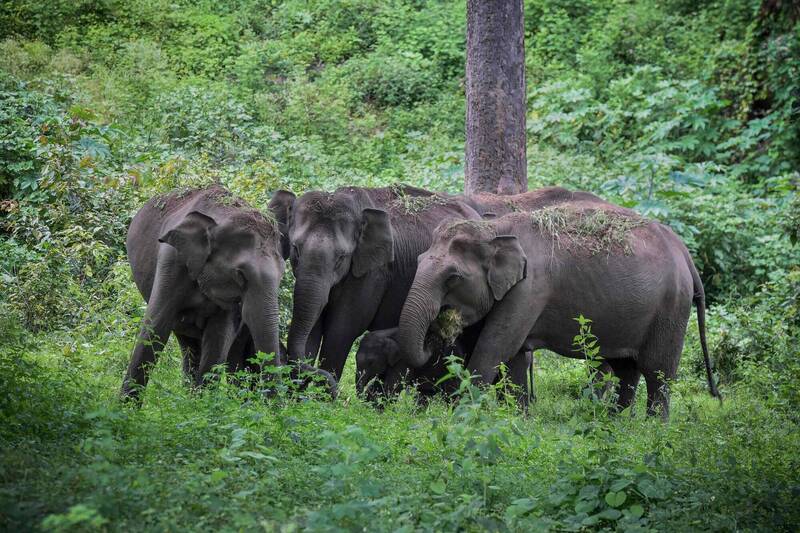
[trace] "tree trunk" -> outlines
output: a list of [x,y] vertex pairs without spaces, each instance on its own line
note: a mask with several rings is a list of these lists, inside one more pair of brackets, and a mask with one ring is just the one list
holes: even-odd
[[466,129],[465,191],[469,195],[480,192],[504,194],[516,194],[527,190],[526,148],[526,96],[524,50],[523,0],[467,0]]

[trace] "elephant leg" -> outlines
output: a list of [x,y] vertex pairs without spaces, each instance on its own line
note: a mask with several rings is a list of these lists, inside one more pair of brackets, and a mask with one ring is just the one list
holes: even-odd
[[594,393],[597,398],[604,398],[613,387],[613,382],[609,378],[614,375],[613,369],[607,360],[602,360],[600,366],[591,369],[590,371]]
[[186,335],[176,333],[176,338],[179,344],[182,354],[182,365],[184,376],[193,382],[195,378],[199,363],[201,350],[200,340]]
[[221,311],[207,320],[203,333],[201,348],[201,358],[194,384],[201,386],[205,380],[204,376],[216,365],[225,363],[237,333],[234,318],[230,311]]
[[[319,354],[319,367],[330,372],[337,381],[341,379],[344,365],[356,339],[369,328],[378,305],[373,299],[358,303],[358,293],[342,291],[337,295],[338,299],[326,309],[325,318],[322,334],[322,348]],[[356,308],[359,312],[353,312]]]
[[306,345],[306,359],[312,363],[316,360],[319,353],[320,347],[322,341],[325,310],[323,310],[322,314],[310,332]]
[[520,351],[510,360],[508,371],[508,376],[511,386],[508,391],[516,397],[517,403],[523,412],[527,412],[530,398],[530,389],[528,383],[528,371],[532,364],[532,352],[528,351]]
[[669,419],[669,383],[675,379],[684,341],[686,320],[676,322],[672,320],[662,319],[655,323],[650,337],[646,342],[639,354],[637,361],[637,365],[645,379],[648,397],[647,404],[647,416],[655,416],[659,411],[664,422]]
[[669,417],[669,383],[676,378],[677,370],[674,365],[659,365],[655,367],[648,367],[642,368],[640,363],[640,368],[646,382],[648,398],[647,401],[647,412],[648,416],[654,416],[660,413],[663,420],[667,421]]
[[669,387],[668,380],[674,379],[674,377],[663,378],[661,372],[646,371],[643,372],[647,387],[647,392],[648,396],[647,403],[647,412],[648,416],[656,416],[659,412],[664,421],[668,420],[669,416]]
[[162,244],[159,252],[153,286],[142,323],[122,385],[121,392],[123,399],[139,400],[139,390],[146,385],[150,369],[165,346],[174,327],[180,304],[184,301],[192,287],[185,269],[178,261],[177,253],[170,245]]
[[322,341],[322,345],[319,360],[319,367],[331,373],[336,380],[340,380],[348,356],[353,344],[360,334],[364,332],[366,327],[361,328],[356,324],[337,324],[326,325]]
[[377,284],[347,280],[341,287],[331,294],[331,298],[325,312],[322,333],[322,344],[319,357],[319,367],[331,373],[338,382],[341,378],[345,363],[353,344],[358,337],[368,329],[375,316],[380,302],[375,295],[382,294],[382,287]]
[[[501,301],[497,302],[485,320],[473,353],[470,358],[467,368],[475,378],[476,383],[488,384],[493,383],[496,377],[499,365],[508,361],[523,349],[525,341],[541,313],[544,299],[532,302],[526,302],[526,295],[522,292],[517,292],[512,289]],[[525,309],[524,313],[519,311]]]
[[618,394],[617,403],[617,409],[620,411],[628,407],[633,403],[641,374],[634,359],[614,359],[610,360],[606,360],[606,363],[618,378],[619,382],[617,390]]

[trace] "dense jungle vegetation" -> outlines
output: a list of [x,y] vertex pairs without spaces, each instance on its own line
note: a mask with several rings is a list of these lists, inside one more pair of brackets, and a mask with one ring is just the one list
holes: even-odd
[[[800,26],[796,3],[768,0],[525,0],[529,187],[556,185],[585,189],[670,224],[689,246],[706,285],[710,344],[725,401],[721,406],[707,394],[695,319],[691,320],[669,424],[644,417],[642,388],[634,416],[613,416],[589,394],[586,364],[540,353],[536,372],[537,402],[525,418],[496,390],[478,391],[465,380],[460,401],[417,408],[410,392],[379,412],[355,396],[351,360],[337,402],[287,395],[267,400],[225,382],[195,394],[182,385],[178,350],[171,340],[137,409],[118,402],[118,391],[145,305],[132,282],[123,247],[127,223],[144,200],[172,188],[218,181],[263,210],[275,189],[305,190],[402,182],[442,191],[460,192],[463,183],[465,2],[461,0],[52,0],[0,0],[0,529],[11,530],[464,530],[798,530],[800,524],[800,198]],[[289,321],[291,279],[286,276],[281,313]]]

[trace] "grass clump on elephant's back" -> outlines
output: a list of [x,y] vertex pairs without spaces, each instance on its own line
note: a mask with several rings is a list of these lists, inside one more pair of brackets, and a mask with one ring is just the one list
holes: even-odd
[[530,213],[530,220],[541,232],[552,236],[555,245],[569,249],[582,249],[594,255],[602,252],[611,253],[617,251],[629,255],[633,252],[629,238],[634,229],[653,222],[637,214],[604,209],[584,209],[578,210],[565,206],[551,206]]
[[222,206],[237,208],[251,208],[250,205],[230,191],[220,186],[211,186],[209,189],[209,199]]
[[160,211],[169,211],[171,206],[177,203],[182,199],[197,189],[189,186],[181,186],[161,194],[155,197],[154,204]]
[[392,192],[396,197],[389,203],[390,208],[396,209],[407,215],[414,215],[422,212],[431,207],[446,204],[448,199],[436,193],[428,195],[416,195],[408,194],[406,187],[402,184],[393,184],[390,188]]

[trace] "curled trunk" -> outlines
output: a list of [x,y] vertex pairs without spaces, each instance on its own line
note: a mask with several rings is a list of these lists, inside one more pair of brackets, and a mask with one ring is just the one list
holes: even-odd
[[425,347],[425,340],[428,329],[437,316],[441,306],[442,294],[433,276],[422,274],[418,272],[402,310],[397,337],[402,360],[414,368],[418,368],[426,364],[430,356]]

